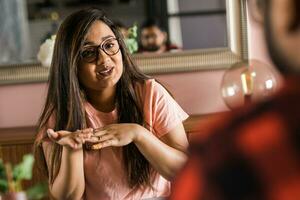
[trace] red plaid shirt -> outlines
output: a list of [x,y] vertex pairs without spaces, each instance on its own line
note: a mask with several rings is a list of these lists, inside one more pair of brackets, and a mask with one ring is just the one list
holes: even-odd
[[175,200],[194,200],[198,199],[211,200],[300,200],[300,77],[294,77],[287,79],[286,84],[278,94],[269,100],[226,115],[215,121],[213,126],[209,127],[207,133],[198,133],[191,142],[190,157],[185,167],[174,182],[172,195],[170,199]]

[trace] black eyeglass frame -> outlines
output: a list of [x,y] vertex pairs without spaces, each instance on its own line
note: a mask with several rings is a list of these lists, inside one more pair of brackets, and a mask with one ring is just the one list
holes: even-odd
[[[95,57],[91,60],[88,59],[83,56],[83,54],[86,50],[87,48],[85,49],[84,47],[80,52],[80,58],[84,61],[88,63],[92,63],[99,59],[100,50],[102,50],[105,54],[109,56],[113,56],[117,54],[120,50],[120,42],[119,38],[114,37],[110,37],[101,42],[101,44],[87,47],[89,48],[93,48],[97,50]],[[118,46],[118,50],[115,52],[111,54],[105,50],[105,48],[103,47],[107,41],[111,41],[111,40],[115,41],[116,39]]]

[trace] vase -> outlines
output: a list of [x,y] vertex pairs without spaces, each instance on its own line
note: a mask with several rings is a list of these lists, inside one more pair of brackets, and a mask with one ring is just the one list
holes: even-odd
[[27,200],[27,197],[25,192],[14,192],[13,193],[9,193],[3,194],[1,197],[0,195],[0,200]]

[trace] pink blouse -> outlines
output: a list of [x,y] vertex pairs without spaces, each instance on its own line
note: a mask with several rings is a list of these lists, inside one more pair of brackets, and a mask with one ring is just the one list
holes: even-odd
[[[142,199],[158,197],[167,197],[170,193],[170,182],[165,179],[156,172],[152,179],[153,188],[130,188],[126,181],[126,172],[123,164],[122,147],[108,147],[97,151],[85,151],[84,156],[84,165],[86,185],[85,194],[85,199],[92,200],[123,200]],[[161,85],[151,78],[151,80],[146,81],[145,87],[141,84],[137,85],[136,90],[143,105],[144,116],[147,123],[152,127],[150,131],[156,136],[160,137],[166,134],[188,117],[188,116],[169,94]],[[89,127],[96,128],[113,123],[117,123],[117,111],[115,110],[109,113],[104,113],[93,108],[91,104],[87,103],[86,109]]]

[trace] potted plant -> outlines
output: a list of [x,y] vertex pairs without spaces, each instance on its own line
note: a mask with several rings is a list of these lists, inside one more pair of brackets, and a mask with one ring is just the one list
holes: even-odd
[[33,154],[28,154],[23,156],[22,162],[14,166],[11,165],[11,163],[3,163],[2,159],[0,159],[0,200],[23,200],[40,199],[44,197],[47,193],[47,188],[46,184],[38,184],[26,190],[23,189],[22,184],[23,180],[31,180],[32,176],[32,170],[34,162]]

